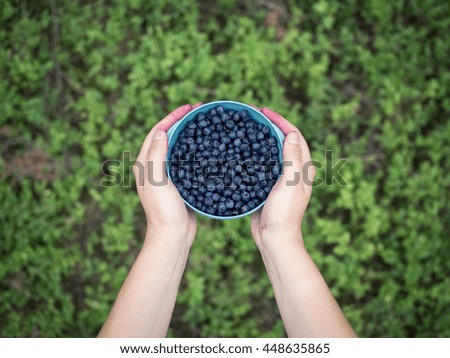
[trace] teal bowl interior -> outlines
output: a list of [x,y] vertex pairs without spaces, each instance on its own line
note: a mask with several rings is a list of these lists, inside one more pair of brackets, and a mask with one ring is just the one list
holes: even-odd
[[[214,108],[220,105],[224,107],[225,110],[232,110],[237,111],[242,110],[246,110],[252,119],[269,127],[272,135],[277,139],[280,163],[282,163],[282,149],[285,136],[283,134],[280,129],[276,126],[264,115],[259,111],[248,105],[239,102],[225,101],[216,101],[207,103],[200,106],[190,112],[170,128],[167,133],[168,137],[167,174],[170,179],[170,159],[173,145],[177,140],[180,133],[190,121],[194,120],[199,113],[205,113]],[[185,199],[184,201],[187,206],[196,212],[213,219],[225,220],[239,218],[251,214],[256,211],[264,205],[265,201],[261,203],[255,208],[246,213],[233,216],[229,216],[225,217],[207,214],[189,204]]]

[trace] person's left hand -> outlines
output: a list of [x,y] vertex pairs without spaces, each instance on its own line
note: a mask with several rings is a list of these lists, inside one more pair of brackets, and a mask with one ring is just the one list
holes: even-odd
[[189,249],[195,237],[196,229],[196,219],[194,214],[187,208],[174,184],[167,177],[165,164],[168,147],[167,132],[172,126],[193,109],[201,105],[201,102],[193,106],[188,104],[175,109],[155,126],[146,137],[134,166],[133,170],[136,180],[137,191],[147,219],[147,231],[146,240],[166,240],[162,244],[177,245]]

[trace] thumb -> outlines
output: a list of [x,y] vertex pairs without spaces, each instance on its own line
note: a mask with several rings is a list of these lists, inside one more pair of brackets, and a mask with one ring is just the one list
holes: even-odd
[[153,139],[148,152],[147,159],[146,167],[147,167],[146,173],[149,181],[151,185],[164,183],[167,179],[166,171],[165,167],[166,163],[166,157],[168,149],[167,146],[167,137],[166,132],[158,128],[155,132]]
[[[280,180],[284,186],[296,187],[300,184],[302,180],[301,176],[302,170],[302,154],[300,146],[300,135],[295,131],[291,131],[286,137],[283,148],[283,174]],[[303,187],[302,185],[299,186]]]

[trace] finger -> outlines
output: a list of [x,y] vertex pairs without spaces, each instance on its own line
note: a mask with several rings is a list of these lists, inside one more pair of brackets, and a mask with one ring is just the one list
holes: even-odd
[[194,211],[188,207],[186,205],[186,209],[187,209],[190,220],[194,222],[196,221],[196,215]]
[[260,111],[286,135],[291,132],[294,131],[298,133],[300,137],[300,145],[302,157],[302,164],[306,171],[307,177],[309,181],[313,181],[316,171],[314,165],[313,166],[309,148],[307,143],[301,132],[291,123],[279,114],[276,112],[268,108],[264,108]]
[[156,129],[155,133],[148,152],[146,167],[146,171],[145,172],[150,184],[154,185],[158,184],[167,183],[167,177],[165,167],[166,163],[167,147],[167,137],[166,132],[160,129]]
[[259,209],[251,215],[251,226],[256,228],[258,224],[260,221],[261,213],[261,209]]
[[261,111],[264,115],[282,131],[284,135],[286,135],[290,132],[296,130],[298,131],[298,129],[286,119],[276,112],[268,108],[262,108]]
[[171,127],[188,113],[192,110],[192,107],[189,103],[185,105],[178,108],[173,111],[157,124],[155,127],[163,130],[167,132]]
[[302,152],[300,146],[300,137],[297,131],[291,131],[286,137],[283,148],[283,173],[280,179],[280,185],[284,187],[296,187],[301,186],[303,189],[302,182]]
[[195,104],[192,106],[192,109],[194,109],[202,105],[204,103],[201,102],[199,102]]
[[154,133],[158,128],[166,131],[175,123],[187,114],[192,108],[192,106],[188,104],[180,107],[176,109],[170,113],[162,120],[156,124],[146,137],[142,146],[139,154],[136,160],[144,163],[153,138]]

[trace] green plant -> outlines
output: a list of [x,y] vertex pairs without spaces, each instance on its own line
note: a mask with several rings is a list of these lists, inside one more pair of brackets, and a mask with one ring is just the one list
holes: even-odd
[[[301,129],[316,160],[325,161],[325,150],[332,150],[335,158],[349,159],[341,173],[347,184],[315,187],[303,230],[306,245],[353,326],[360,336],[412,337],[450,336],[450,231],[450,161],[447,149],[450,145],[449,2],[444,0],[404,1],[266,1],[242,2],[221,0],[217,3],[185,0],[129,1],[57,1],[43,2],[3,0],[0,12],[0,203],[0,335],[5,336],[94,336],[101,326],[141,244],[146,225],[133,184],[129,187],[100,187],[102,164],[106,159],[119,159],[130,183],[132,173],[121,152],[128,151],[135,157],[146,134],[169,110],[183,104],[226,98],[276,109]],[[182,284],[170,336],[282,336],[284,332],[261,260],[250,235],[248,220],[221,222],[202,219]]]

